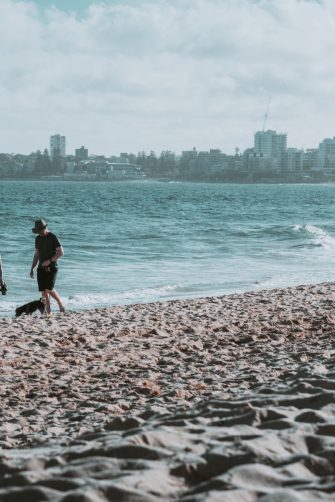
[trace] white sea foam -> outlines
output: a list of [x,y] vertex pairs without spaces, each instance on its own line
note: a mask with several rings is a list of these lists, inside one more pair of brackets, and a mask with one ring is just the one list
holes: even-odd
[[[121,293],[108,293],[86,294],[81,294],[71,295],[64,298],[64,302],[67,308],[73,309],[90,308],[100,306],[106,306],[140,302],[144,302],[157,301],[163,298],[167,299],[172,297],[179,291],[183,290],[182,284],[176,284],[172,285],[165,285],[149,288],[138,289]],[[0,316],[13,316],[15,312],[15,308],[24,302],[5,301],[0,303]],[[52,306],[56,307],[52,301]]]
[[306,225],[306,228],[307,232],[311,234],[316,244],[326,248],[331,249],[335,248],[335,238],[333,237],[325,231],[315,226],[311,225]]
[[65,301],[67,305],[75,308],[99,305],[109,305],[122,304],[137,301],[154,301],[162,298],[167,297],[183,287],[179,284],[172,285],[165,285],[149,288],[138,289],[121,293],[99,294],[78,294],[69,296]]
[[307,224],[308,225],[294,225],[293,230],[300,233],[301,232],[306,233],[309,238],[313,241],[308,242],[317,246],[322,247],[326,249],[335,249],[335,237],[332,236],[324,230],[316,226]]
[[19,306],[20,302],[7,301],[3,301],[3,299],[0,303],[0,315],[5,314],[16,311],[15,310],[15,308]]

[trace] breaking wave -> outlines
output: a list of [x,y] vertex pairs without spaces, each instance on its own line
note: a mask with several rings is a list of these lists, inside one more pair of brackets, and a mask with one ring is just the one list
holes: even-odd
[[114,293],[106,294],[102,293],[98,294],[82,294],[70,295],[66,300],[66,304],[72,308],[84,308],[96,306],[105,306],[123,304],[137,302],[142,302],[155,301],[164,298],[168,298],[172,295],[176,294],[177,290],[182,290],[182,286],[178,283],[173,285],[165,285],[149,288],[138,289],[119,293]]
[[335,237],[332,236],[324,230],[316,226],[312,225],[294,225],[292,228],[294,232],[308,239],[307,242],[299,244],[295,247],[302,247],[307,244],[310,247],[320,247],[331,250],[335,248]]

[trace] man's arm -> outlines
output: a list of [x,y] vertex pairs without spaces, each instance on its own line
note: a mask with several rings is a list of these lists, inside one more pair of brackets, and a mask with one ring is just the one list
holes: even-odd
[[64,251],[62,246],[60,246],[56,248],[55,255],[54,255],[50,258],[52,259],[46,260],[42,263],[42,266],[48,266],[53,262],[55,262],[64,255]]
[[33,258],[32,264],[31,266],[30,277],[33,278],[34,278],[34,269],[36,266],[38,262],[39,258],[39,253],[37,248],[36,247],[35,252]]
[[54,256],[51,258],[51,262],[55,262],[64,255],[64,250],[62,246],[60,246],[56,248],[56,252]]

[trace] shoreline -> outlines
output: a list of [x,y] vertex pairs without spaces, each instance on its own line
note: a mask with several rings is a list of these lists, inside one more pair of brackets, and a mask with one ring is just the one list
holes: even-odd
[[270,178],[260,179],[255,181],[248,179],[230,179],[224,180],[202,179],[190,179],[168,178],[136,178],[114,179],[98,179],[72,178],[64,178],[61,174],[49,177],[22,177],[20,178],[16,177],[0,178],[0,181],[41,182],[54,182],[58,183],[62,182],[97,183],[146,183],[150,182],[157,183],[184,183],[207,184],[243,185],[327,185],[331,185],[335,183],[335,178],[310,178],[304,179],[304,177],[295,179],[279,178],[281,179]]
[[[211,294],[195,293],[190,296],[168,296],[167,298],[146,300],[136,302],[132,299],[121,302],[108,304],[105,302],[99,305],[89,305],[77,307],[72,307],[66,304],[68,300],[64,297],[64,301],[67,314],[94,313],[101,310],[112,310],[118,308],[128,308],[142,306],[149,306],[158,304],[163,306],[171,302],[191,302],[205,300],[217,299],[221,300],[227,297],[234,296],[240,297],[246,295],[262,294],[266,292],[270,292],[276,290],[287,290],[305,287],[325,286],[335,284],[335,281],[309,283],[277,286],[273,285],[266,287],[259,288],[259,283],[255,283],[253,289],[239,290],[223,292],[219,294]],[[15,307],[10,310],[0,313],[0,323],[2,319],[4,320],[15,319],[15,308],[21,305],[22,301],[20,304],[15,303]],[[52,307],[51,318],[60,314],[56,301],[52,300],[51,307]],[[34,312],[34,317],[39,316],[39,312]],[[26,319],[24,315],[21,319]]]
[[[81,496],[83,501],[125,500],[152,501],[164,500],[203,501],[310,500],[330,500],[335,489],[335,347],[335,282],[200,298],[100,308],[45,317],[0,318],[0,392],[2,407],[0,426],[1,461],[7,466],[0,478],[0,501],[16,494],[21,501],[33,489],[47,500],[65,500],[66,495]],[[27,456],[35,457],[34,463],[27,460]]]

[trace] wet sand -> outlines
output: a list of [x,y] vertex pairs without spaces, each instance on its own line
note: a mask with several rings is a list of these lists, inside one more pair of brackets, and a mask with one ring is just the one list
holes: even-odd
[[274,502],[335,500],[335,282],[209,298],[99,309],[41,318],[37,316],[0,320],[0,392],[1,402],[0,437],[0,501],[46,500],[68,502],[145,501]]

